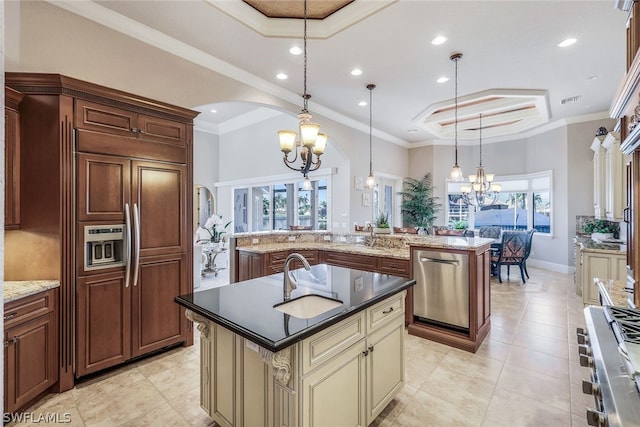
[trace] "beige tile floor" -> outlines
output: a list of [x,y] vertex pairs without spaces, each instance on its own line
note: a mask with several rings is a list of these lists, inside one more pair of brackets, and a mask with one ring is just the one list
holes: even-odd
[[[581,299],[575,295],[572,276],[530,268],[531,278],[523,287],[518,281],[518,274],[512,271],[511,281],[502,283],[492,282],[492,330],[479,351],[473,354],[406,334],[406,384],[400,393],[374,422],[374,426],[489,426],[493,427],[534,426],[586,426],[585,406],[593,406],[591,397],[581,393],[581,380],[588,377],[588,370],[578,365],[575,328],[584,324]],[[72,426],[202,426],[215,425],[199,407],[198,386],[199,373],[198,346],[179,348],[121,368],[77,385],[72,391],[48,396],[26,411],[35,414],[69,414]],[[217,285],[219,281],[206,284],[201,289]]]

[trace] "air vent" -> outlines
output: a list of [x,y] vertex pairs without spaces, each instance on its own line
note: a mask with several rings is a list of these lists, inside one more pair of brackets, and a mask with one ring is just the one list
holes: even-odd
[[581,98],[581,96],[579,95],[577,96],[576,96],[565,98],[561,100],[561,104],[564,104],[562,105],[569,103],[578,102]]

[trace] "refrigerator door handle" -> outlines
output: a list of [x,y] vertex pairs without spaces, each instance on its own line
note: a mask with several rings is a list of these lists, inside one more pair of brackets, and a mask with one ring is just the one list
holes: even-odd
[[139,208],[135,202],[133,205],[134,226],[135,234],[135,252],[134,256],[135,258],[135,263],[133,281],[133,286],[136,286],[137,284],[139,272],[139,266],[140,244],[140,219]]
[[125,288],[129,288],[129,284],[131,265],[132,260],[131,259],[131,221],[130,215],[129,204],[125,202],[125,227],[126,225],[125,236]]

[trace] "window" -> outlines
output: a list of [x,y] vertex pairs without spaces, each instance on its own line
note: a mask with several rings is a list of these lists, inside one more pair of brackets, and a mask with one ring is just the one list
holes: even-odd
[[467,204],[460,191],[460,183],[448,183],[447,222],[452,223],[465,220],[470,228],[478,228],[484,226],[499,226],[505,230],[524,230],[534,228],[540,233],[551,234],[552,229],[551,225],[552,201],[551,195],[552,177],[551,171],[522,175],[496,178],[496,182],[501,184],[502,189],[495,203],[491,205],[478,208],[472,205]]
[[[312,187],[310,191],[302,188],[303,182],[299,180],[247,187],[235,188],[233,192],[234,196],[234,224],[235,232],[263,231],[274,230],[287,230],[291,226],[304,226],[314,230],[326,230],[328,222],[328,178],[323,178],[311,181]],[[248,200],[253,201],[248,206]]]

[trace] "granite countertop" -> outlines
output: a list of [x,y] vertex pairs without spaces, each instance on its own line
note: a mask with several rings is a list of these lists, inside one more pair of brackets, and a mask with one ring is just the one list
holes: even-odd
[[603,305],[610,305],[624,307],[628,306],[628,299],[629,294],[624,290],[627,285],[626,281],[616,280],[602,280],[598,279],[596,282],[599,292],[603,299]]
[[[258,278],[176,297],[177,303],[249,340],[270,351],[277,352],[346,318],[415,284],[415,280],[323,264],[311,266],[310,272],[303,269],[294,270],[298,280],[298,287],[292,292],[291,299],[307,294],[315,294],[339,300],[343,303],[337,307],[310,319],[301,319],[283,313],[273,308],[275,304],[283,302],[283,273]],[[354,290],[355,279],[363,278],[362,288]]]
[[5,304],[25,297],[55,288],[60,286],[59,280],[27,280],[25,281],[4,281],[3,286],[3,296]]
[[[366,255],[410,260],[410,251],[409,246],[401,247],[367,246],[362,244],[327,242],[290,242],[286,243],[267,243],[235,247],[238,250],[262,254],[286,250],[330,250],[332,251]],[[477,249],[491,244],[495,239],[481,238],[469,238],[458,236],[403,236],[408,245],[423,246],[438,248],[465,250]]]
[[612,243],[603,242],[594,240],[587,236],[575,236],[574,241],[580,245],[581,249],[586,252],[598,252],[616,254],[626,254],[627,250],[626,244]]

